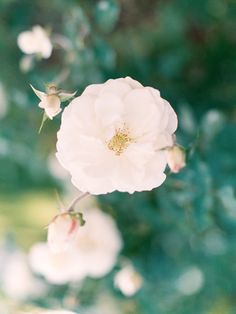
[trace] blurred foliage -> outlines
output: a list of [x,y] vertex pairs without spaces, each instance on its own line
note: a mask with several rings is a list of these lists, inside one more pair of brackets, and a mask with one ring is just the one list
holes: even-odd
[[[41,119],[41,113],[37,106],[37,99],[30,89],[29,83],[41,90],[45,83],[59,81],[62,88],[80,93],[88,84],[102,82],[107,79],[129,75],[147,85],[160,89],[163,96],[171,102],[179,117],[178,142],[187,147],[192,147],[187,167],[178,175],[171,175],[161,187],[151,192],[131,195],[116,193],[100,197],[99,201],[103,209],[115,217],[124,239],[123,255],[131,260],[144,279],[144,286],[134,298],[126,298],[112,288],[112,274],[100,280],[87,280],[82,287],[52,287],[47,300],[34,300],[36,304],[46,307],[64,302],[64,306],[83,313],[78,304],[90,305],[104,296],[112,300],[119,313],[135,314],[236,314],[236,194],[236,164],[235,160],[236,150],[236,54],[236,4],[235,0],[200,0],[196,1],[182,0],[177,1],[145,0],[68,0],[35,1],[25,0],[0,0],[0,57],[1,63],[0,82],[0,226],[3,233],[7,228],[22,239],[17,243],[26,247],[35,239],[42,238],[42,231],[25,233],[32,238],[23,237],[27,228],[36,229],[46,220],[47,192],[56,189],[63,191],[63,184],[51,174],[48,168],[48,156],[55,151],[56,132],[60,123],[60,117],[46,124],[40,136],[37,132]],[[17,46],[17,35],[37,24],[42,25],[50,30],[54,45],[53,55],[47,60],[34,60],[31,70],[22,73],[19,66],[23,55]],[[203,288],[188,297],[176,289],[176,280],[191,266],[199,267],[204,277]],[[39,200],[29,205],[32,197]]]

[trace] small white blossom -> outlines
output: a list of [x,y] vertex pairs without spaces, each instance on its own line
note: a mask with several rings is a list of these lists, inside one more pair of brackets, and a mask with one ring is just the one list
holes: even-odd
[[72,182],[80,191],[95,194],[104,194],[117,190],[132,193],[136,191],[150,190],[161,185],[167,177],[164,173],[167,163],[167,157],[164,149],[173,145],[173,134],[177,127],[177,117],[169,103],[161,97],[159,91],[150,87],[145,87],[133,79],[127,77],[108,81],[103,84],[89,85],[82,94],[71,102],[63,112],[61,126],[58,133],[57,150],[57,157],[64,168],[68,170],[72,177]]
[[32,30],[26,31],[23,32],[18,35],[17,42],[20,49],[26,54],[37,54],[46,59],[50,57],[53,49],[52,44],[48,35],[44,28],[38,25],[32,27]]
[[82,267],[84,271],[84,276],[88,276],[93,278],[97,278],[102,277],[111,271],[116,262],[117,257],[122,247],[122,242],[121,237],[114,220],[108,215],[96,208],[91,209],[86,209],[83,214],[86,221],[85,225],[80,228],[75,245],[79,255],[79,261],[78,267]]
[[126,296],[131,296],[133,295],[141,288],[143,280],[139,273],[135,271],[135,270],[132,265],[128,265],[123,268],[115,275],[114,282],[115,287],[116,287]]
[[13,299],[18,300],[24,300],[30,297],[42,295],[45,290],[44,286],[38,279],[34,278],[27,263],[27,258],[23,253],[19,252],[15,252],[8,255],[7,259],[5,261],[5,267],[4,267],[1,280],[2,280],[2,287],[4,291],[7,295]]
[[186,166],[186,155],[184,149],[176,145],[174,145],[174,146],[168,149],[167,152],[167,159],[168,165],[170,169],[173,173],[177,173],[183,168]]
[[185,295],[192,295],[196,293],[201,289],[204,284],[204,275],[202,271],[198,267],[194,266],[189,268],[178,278],[178,279],[176,283],[176,287],[178,291]]
[[57,253],[52,253],[47,244],[48,243],[38,243],[33,245],[29,253],[29,262],[31,267],[34,272],[40,274],[45,277],[48,282],[59,285],[74,281],[76,281],[84,278],[83,273],[83,269],[79,266],[78,252],[74,250],[69,250],[65,252]]
[[69,249],[73,244],[73,240],[74,242],[78,233],[80,223],[79,222],[78,218],[77,218],[71,214],[66,212],[56,216],[51,222],[48,227],[48,244],[50,249],[53,253],[57,253],[65,251]]

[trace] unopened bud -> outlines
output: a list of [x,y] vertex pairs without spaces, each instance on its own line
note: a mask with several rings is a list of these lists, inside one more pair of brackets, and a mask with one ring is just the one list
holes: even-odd
[[45,110],[45,113],[48,118],[52,120],[54,116],[55,116],[61,112],[61,103],[70,99],[73,98],[76,93],[76,92],[72,93],[66,92],[59,89],[55,86],[55,85],[52,84],[48,85],[45,92],[40,91],[36,89],[31,85],[30,85],[34,92],[38,97],[41,101],[38,105],[41,108]]
[[54,217],[54,218],[51,222],[48,227],[48,244],[50,249],[53,253],[57,253],[65,251],[69,249],[73,244],[76,239],[80,225],[80,221],[79,216],[75,213],[65,212]]
[[60,98],[56,95],[50,94],[49,95],[45,94],[42,98],[41,101],[38,106],[43,109],[44,109],[46,114],[48,117],[48,118],[52,120],[54,116],[61,112],[60,104],[61,104]]
[[174,146],[168,149],[167,152],[167,162],[170,169],[173,173],[178,173],[186,164],[186,154],[184,149],[177,145],[174,145]]

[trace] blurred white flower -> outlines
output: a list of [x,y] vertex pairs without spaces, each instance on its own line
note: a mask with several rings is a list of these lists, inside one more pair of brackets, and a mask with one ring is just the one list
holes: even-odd
[[110,2],[103,0],[98,2],[98,6],[100,10],[104,10],[105,11],[109,9],[109,3]]
[[186,166],[186,155],[184,149],[177,145],[174,145],[174,146],[168,149],[167,152],[167,159],[168,165],[170,169],[173,173],[178,173],[182,168]]
[[127,296],[131,296],[135,294],[141,287],[143,281],[141,275],[130,265],[128,265],[123,268],[115,275],[114,282],[115,287],[119,289],[123,294]]
[[75,214],[68,213],[70,212],[65,212],[54,217],[54,218],[50,223],[48,227],[48,244],[50,249],[53,253],[57,253],[65,251],[72,247],[73,243],[75,240],[79,230],[80,223],[78,217],[77,218]]
[[176,283],[176,287],[178,291],[185,295],[192,295],[196,293],[201,289],[204,284],[204,275],[202,271],[197,267],[193,266],[193,267],[188,268],[178,279]]
[[49,36],[45,30],[45,29],[38,25],[32,27],[32,30],[23,32],[18,35],[17,42],[20,49],[26,54],[37,54],[46,59],[50,57],[52,52],[53,47],[51,42]]
[[47,162],[49,170],[52,176],[54,176],[56,179],[63,180],[63,181],[68,179],[68,173],[61,165],[58,161],[56,157],[55,158],[55,154],[51,154],[48,158],[48,162]]
[[117,190],[132,193],[136,191],[150,190],[161,185],[166,177],[164,171],[167,164],[167,156],[163,149],[173,145],[172,136],[177,127],[177,117],[169,103],[161,97],[159,91],[150,87],[143,87],[139,82],[127,77],[108,81],[103,84],[97,84],[88,86],[80,97],[75,98],[63,112],[61,126],[58,133],[57,152],[57,158],[70,173],[72,177],[72,182],[80,191],[95,194],[104,194]]
[[29,253],[29,262],[31,267],[33,271],[44,276],[47,281],[53,284],[64,284],[72,281],[76,281],[82,279],[84,274],[82,269],[79,263],[80,263],[77,250],[70,250],[65,252],[59,253],[55,253],[51,252],[47,244],[48,243],[36,243],[31,249]]
[[83,213],[87,223],[80,228],[75,242],[73,240],[73,245],[71,249],[60,253],[54,253],[50,251],[46,243],[38,243],[31,248],[29,255],[30,265],[35,272],[41,274],[50,282],[56,284],[61,284],[73,281],[81,280],[88,276],[90,277],[97,278],[104,276],[111,270],[116,262],[117,257],[122,246],[122,241],[118,230],[112,218],[98,209],[88,209]]
[[208,256],[208,254],[218,255],[222,255],[226,253],[228,248],[228,244],[224,236],[223,232],[219,231],[221,230],[214,229],[210,231],[208,231],[205,235],[203,245],[204,250],[205,248],[205,252]]
[[99,209],[93,208],[95,209],[86,209],[83,214],[86,221],[85,225],[80,228],[77,238],[76,247],[78,251],[79,258],[79,262],[78,267],[82,267],[84,272],[84,276],[90,276],[88,277],[98,278],[103,276],[110,272],[116,262],[117,257],[122,247],[122,242],[119,231],[112,217],[106,214]]
[[45,290],[45,286],[37,279],[33,275],[30,271],[30,269],[27,263],[27,258],[23,253],[19,252],[14,252],[8,256],[1,279],[2,283],[2,287],[4,291],[7,295],[13,299],[19,300],[23,300],[27,298],[42,295]]

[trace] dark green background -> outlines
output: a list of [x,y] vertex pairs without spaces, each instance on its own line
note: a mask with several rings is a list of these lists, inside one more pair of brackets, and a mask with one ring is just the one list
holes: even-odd
[[[87,280],[78,295],[82,305],[92,304],[102,294],[109,294],[117,304],[120,314],[236,314],[236,308],[236,156],[236,0],[181,0],[177,1],[139,0],[68,1],[56,0],[0,0],[0,81],[4,89],[8,104],[8,112],[0,121],[0,216],[2,229],[12,233],[17,229],[18,241],[26,248],[31,244],[26,235],[31,234],[33,239],[43,238],[43,230],[35,231],[33,218],[29,218],[25,199],[38,195],[40,200],[52,200],[54,189],[63,192],[64,186],[49,174],[46,160],[49,154],[55,151],[56,132],[60,124],[60,116],[46,124],[40,136],[36,133],[43,115],[37,107],[38,101],[30,89],[29,83],[42,90],[45,83],[52,82],[65,70],[69,73],[61,87],[73,91],[78,89],[78,95],[88,84],[102,82],[109,78],[130,76],[144,84],[160,89],[162,96],[171,102],[179,117],[178,142],[186,147],[193,147],[187,166],[180,174],[170,176],[161,187],[149,193],[136,193],[131,196],[124,193],[115,193],[99,198],[102,208],[114,216],[122,233],[124,244],[122,255],[130,258],[144,279],[144,286],[137,295],[128,300],[112,288],[113,273],[100,280]],[[36,60],[32,69],[26,73],[20,72],[19,63],[23,55],[17,46],[17,37],[19,33],[30,28],[37,23],[52,30],[52,34],[60,34],[68,38],[71,44],[70,50],[55,48],[49,60]],[[184,296],[175,289],[176,279],[191,266],[200,267],[206,279],[201,290],[194,295]],[[49,300],[34,300],[38,304],[49,307],[53,304],[61,304],[61,295],[66,295],[69,287],[53,288]],[[79,305],[75,305],[71,310],[83,311]],[[101,10],[101,2],[106,3],[105,10]]]

